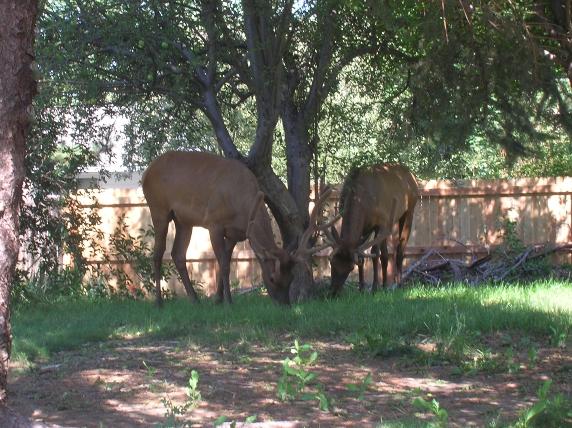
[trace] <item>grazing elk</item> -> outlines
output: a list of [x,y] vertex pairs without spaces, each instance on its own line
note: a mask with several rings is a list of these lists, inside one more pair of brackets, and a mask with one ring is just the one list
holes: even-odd
[[261,265],[264,283],[271,298],[279,304],[289,304],[289,291],[293,276],[292,270],[296,263],[306,263],[304,257],[323,248],[305,249],[307,242],[312,233],[330,225],[315,226],[317,214],[332,191],[325,193],[315,205],[310,226],[302,238],[297,250],[291,253],[289,249],[281,249],[275,243],[270,218],[262,201],[264,196],[253,173],[241,162],[205,153],[173,151],[159,156],[149,165],[142,178],[143,191],[151,212],[152,221],[155,229],[154,266],[156,286],[156,306],[162,307],[163,303],[160,286],[162,261],[166,246],[168,226],[171,221],[175,223],[176,232],[171,255],[191,302],[199,303],[198,297],[190,281],[186,265],[186,252],[190,242],[193,226],[203,227],[208,230],[218,265],[215,303],[220,304],[224,298],[227,303],[232,304],[229,281],[231,256],[236,243],[248,238]]
[[[340,210],[343,218],[340,235],[333,227],[328,237],[332,244],[333,250],[330,256],[331,276],[330,295],[336,295],[340,293],[348,276],[357,263],[359,270],[360,290],[363,289],[363,259],[372,257],[374,278],[371,291],[375,292],[379,284],[378,271],[379,250],[381,252],[383,287],[387,285],[387,271],[388,261],[387,238],[392,232],[395,221],[399,220],[399,234],[396,251],[397,283],[400,280],[405,247],[411,231],[414,209],[418,196],[418,189],[416,179],[406,167],[398,164],[380,164],[353,170],[345,180],[340,199]],[[373,232],[374,236],[372,240],[367,240]],[[370,247],[371,254],[364,253]]]

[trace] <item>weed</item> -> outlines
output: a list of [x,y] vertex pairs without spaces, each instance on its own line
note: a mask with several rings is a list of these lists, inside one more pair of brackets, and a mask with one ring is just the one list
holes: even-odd
[[513,349],[510,346],[506,351],[505,356],[505,360],[506,366],[510,374],[511,373],[515,373],[519,371],[521,367],[520,363],[512,360],[514,353]]
[[147,371],[147,373],[145,376],[145,378],[149,380],[153,380],[155,374],[157,370],[157,369],[147,365],[145,361],[142,362]]
[[[117,226],[114,232],[110,237],[110,253],[104,253],[104,259],[108,265],[110,276],[115,278],[117,282],[117,292],[125,296],[142,297],[142,291],[136,288],[132,277],[119,265],[112,263],[116,260],[121,260],[131,265],[140,284],[143,290],[152,294],[155,290],[155,277],[152,257],[150,257],[151,250],[148,238],[154,238],[155,234],[154,230],[152,226],[146,229],[139,229],[138,235],[134,237],[130,232],[127,224],[125,220],[125,213],[118,218]],[[168,281],[174,275],[176,275],[176,270],[173,264],[167,263],[163,263],[161,267],[161,277]],[[170,295],[163,296],[167,298],[173,297]]]
[[353,349],[357,352],[363,352],[368,354],[373,357],[380,356],[386,357],[393,356],[401,356],[414,353],[413,348],[405,342],[393,340],[388,337],[383,337],[380,335],[374,335],[367,331],[365,327],[361,327],[357,332],[352,335],[347,336],[346,339],[349,343],[353,345]]
[[[548,401],[547,394],[551,384],[553,380],[549,379],[541,387],[538,392],[539,402],[535,404],[531,407],[527,409],[522,409],[520,412],[520,418],[515,427],[518,428],[525,428],[531,426],[530,424],[533,418],[545,410],[547,406]],[[560,401],[562,396],[558,394],[557,400]]]
[[165,422],[156,425],[156,428],[168,428],[189,427],[193,426],[193,422],[187,421],[186,422],[178,421],[178,418],[195,409],[202,400],[201,392],[197,389],[199,381],[199,374],[194,370],[192,370],[189,380],[189,387],[185,388],[187,399],[183,404],[179,405],[174,404],[169,398],[162,398],[162,402],[166,409],[165,418]]
[[[227,421],[229,417],[224,416],[220,416],[215,422],[214,425],[215,428],[221,425]],[[251,423],[255,421],[256,419],[256,415],[254,415],[247,418],[246,417],[245,423]],[[230,428],[235,428],[236,426],[236,421],[233,420],[230,424]]]
[[535,362],[537,354],[536,348],[532,347],[529,349],[529,364],[531,368],[535,367]]
[[[292,359],[286,358],[283,364],[283,374],[277,386],[277,392],[281,401],[300,399],[304,401],[308,401],[316,399],[319,400],[319,408],[329,412],[329,405],[333,404],[333,399],[327,398],[324,394],[320,383],[316,384],[317,393],[307,393],[303,394],[304,389],[308,386],[309,383],[317,378],[318,374],[309,372],[307,368],[317,359],[317,352],[311,352],[311,344],[300,345],[296,339],[293,347],[290,352],[297,355]],[[294,363],[293,367],[290,363]]]
[[424,399],[420,397],[417,397],[412,400],[412,404],[418,407],[422,407],[432,412],[435,416],[434,422],[433,426],[440,427],[445,427],[448,416],[447,410],[441,408],[438,402],[434,398],[429,402]]
[[565,348],[566,346],[566,342],[567,336],[566,331],[564,331],[558,328],[552,327],[554,326],[549,326],[551,333],[550,344],[557,347],[561,348]]
[[368,373],[365,378],[363,382],[360,384],[347,384],[346,387],[348,390],[353,391],[359,392],[359,396],[358,398],[360,401],[364,399],[364,395],[365,391],[371,382],[371,373]]

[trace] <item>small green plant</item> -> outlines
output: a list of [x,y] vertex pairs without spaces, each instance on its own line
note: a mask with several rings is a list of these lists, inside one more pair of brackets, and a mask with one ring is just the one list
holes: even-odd
[[[225,416],[221,416],[215,421],[214,426],[215,428],[221,425],[227,421],[229,417]],[[257,416],[255,415],[246,418],[245,423],[251,423],[255,421]],[[236,428],[236,421],[233,420],[230,424],[230,428]]]
[[557,347],[561,348],[565,348],[566,346],[566,342],[567,336],[566,331],[563,331],[552,326],[549,326],[551,333],[550,344]]
[[421,397],[417,397],[412,400],[413,405],[418,407],[422,407],[429,411],[435,415],[433,426],[440,427],[445,427],[448,416],[447,410],[441,408],[438,402],[433,398],[430,402]]
[[357,332],[352,335],[347,336],[346,339],[349,343],[353,345],[353,349],[357,352],[362,353],[360,352],[366,353],[373,357],[380,356],[388,357],[391,356],[400,356],[413,353],[412,347],[408,344],[401,341],[397,341],[380,335],[374,335],[367,331],[365,327],[361,327]]
[[319,406],[322,410],[329,411],[329,405],[333,404],[333,399],[327,398],[324,394],[320,383],[316,384],[317,393],[302,393],[309,383],[317,378],[318,374],[309,372],[308,367],[317,359],[317,352],[311,352],[311,344],[300,345],[296,339],[291,352],[296,355],[293,359],[285,358],[283,365],[283,374],[277,385],[277,393],[281,401],[300,399],[306,401],[317,399],[319,400]]
[[524,244],[520,238],[520,233],[517,221],[513,220],[508,217],[502,217],[496,220],[500,233],[500,237],[503,241],[505,245],[507,252],[511,252],[518,253],[522,252],[525,248]]
[[[295,340],[294,348],[291,349],[291,352],[297,355],[292,359],[286,358],[283,364],[283,375],[278,384],[277,391],[279,396],[282,401],[291,400],[298,398],[308,383],[317,378],[317,374],[308,371],[307,367],[313,363],[317,357],[317,352],[314,352],[307,356],[311,349],[311,345],[307,344],[300,346],[297,340]],[[291,361],[295,366],[290,365]]]
[[351,391],[359,392],[359,396],[358,398],[360,401],[363,400],[365,391],[371,382],[371,373],[368,373],[365,378],[362,384],[348,384],[347,383],[346,388]]
[[[143,290],[149,293],[154,293],[155,289],[155,279],[153,263],[150,246],[148,238],[154,238],[155,234],[154,229],[151,225],[146,229],[140,228],[137,235],[133,237],[125,220],[125,213],[118,218],[117,226],[114,232],[110,237],[110,253],[105,253],[104,257],[109,269],[109,276],[116,279],[117,285],[117,291],[120,295],[129,296],[136,298],[142,296],[142,291],[135,287],[134,278],[125,271],[122,266],[112,263],[116,260],[120,260],[130,264]],[[177,273],[173,264],[167,263],[163,263],[161,269],[161,277],[167,280]],[[170,296],[163,296],[166,298],[172,297]]]
[[145,361],[144,361],[142,362],[147,371],[147,373],[145,376],[145,378],[149,380],[153,380],[155,374],[157,370],[154,368],[150,366],[149,367]]
[[534,367],[537,354],[536,348],[532,347],[529,350],[529,363],[530,367]]
[[202,400],[201,392],[197,389],[199,381],[199,374],[194,370],[192,370],[189,380],[189,387],[185,388],[187,399],[183,404],[179,405],[174,404],[170,399],[164,398],[161,400],[166,409],[165,418],[165,422],[156,425],[156,428],[169,428],[190,427],[195,424],[190,421],[178,421],[178,418],[195,409]]
[[505,360],[506,366],[509,372],[511,373],[515,373],[519,371],[521,367],[520,363],[516,361],[513,361],[512,358],[514,354],[512,347],[508,347],[506,351],[505,356]]
[[498,369],[499,365],[495,359],[491,349],[487,348],[489,349],[483,350],[476,349],[475,354],[470,362],[462,362],[458,368],[453,369],[452,374],[456,375],[460,375],[466,373],[472,376],[476,376],[479,372],[484,371],[494,371]]
[[[538,415],[546,409],[548,402],[548,396],[547,398],[548,391],[552,382],[552,379],[548,379],[541,387],[538,392],[539,402],[535,404],[531,407],[527,409],[522,409],[520,412],[520,418],[516,425],[516,428],[525,428],[529,427],[531,422],[534,417]],[[563,394],[559,393],[556,398],[558,402],[560,402]]]

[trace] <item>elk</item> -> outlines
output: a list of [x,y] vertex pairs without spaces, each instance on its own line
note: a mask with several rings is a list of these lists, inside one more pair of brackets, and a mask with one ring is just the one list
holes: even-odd
[[[331,274],[331,282],[329,293],[334,296],[340,293],[348,276],[358,263],[360,287],[363,290],[363,260],[369,258],[373,260],[373,277],[372,293],[379,287],[378,268],[379,251],[381,253],[383,288],[387,283],[387,270],[388,262],[387,237],[392,234],[395,221],[399,221],[399,234],[395,252],[397,273],[396,282],[400,281],[405,248],[411,231],[414,209],[418,196],[417,180],[405,166],[399,164],[384,163],[353,170],[346,179],[343,185],[340,200],[342,219],[341,231],[339,235],[334,227],[327,235],[334,251],[330,254]],[[371,247],[370,255],[364,252]],[[373,240],[368,240],[373,233]]]
[[188,296],[193,303],[199,303],[198,297],[191,283],[186,265],[186,252],[190,243],[193,227],[198,226],[208,230],[218,265],[215,304],[220,304],[223,300],[232,305],[229,281],[231,256],[236,243],[248,239],[261,265],[263,281],[271,298],[279,304],[289,304],[289,291],[293,276],[292,270],[297,263],[302,263],[308,268],[305,257],[322,249],[327,245],[306,250],[307,240],[315,232],[334,224],[315,225],[317,213],[331,194],[331,189],[317,201],[311,216],[311,222],[296,250],[279,248],[275,243],[269,215],[262,201],[264,196],[253,173],[241,162],[201,152],[172,151],[162,154],[150,163],[142,178],[142,188],[150,210],[155,232],[154,257],[154,268],[156,288],[156,307],[162,307],[163,303],[160,286],[162,261],[166,246],[168,226],[172,220],[175,225],[175,237],[171,254]]

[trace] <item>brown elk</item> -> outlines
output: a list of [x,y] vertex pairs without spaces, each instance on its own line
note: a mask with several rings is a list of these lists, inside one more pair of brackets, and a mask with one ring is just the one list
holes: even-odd
[[[330,295],[336,295],[340,293],[348,276],[358,263],[360,290],[363,289],[363,259],[372,257],[374,278],[371,291],[375,292],[379,284],[378,271],[378,263],[380,248],[382,265],[383,287],[387,285],[387,271],[388,261],[387,238],[392,232],[395,221],[399,221],[399,232],[396,253],[397,282],[400,281],[405,248],[411,231],[414,209],[418,196],[417,180],[407,168],[399,164],[379,164],[374,166],[366,167],[352,171],[344,182],[340,199],[340,210],[342,214],[342,223],[340,235],[333,227],[329,238],[332,243],[333,250],[330,256],[331,276]],[[364,252],[371,247],[370,255]],[[367,241],[373,232],[373,240]]]
[[152,221],[155,229],[154,266],[156,286],[156,306],[162,307],[163,301],[160,287],[162,259],[166,248],[168,225],[173,220],[176,230],[171,255],[191,302],[199,303],[198,297],[191,283],[186,266],[186,252],[190,242],[193,226],[203,227],[209,231],[211,242],[218,264],[215,303],[232,303],[229,281],[231,256],[236,243],[248,239],[261,265],[263,281],[271,298],[281,304],[289,304],[289,291],[293,276],[292,270],[297,263],[303,263],[307,267],[304,257],[325,247],[305,249],[307,242],[312,233],[330,225],[316,225],[316,216],[332,191],[325,193],[315,205],[309,228],[303,236],[296,252],[280,248],[275,244],[270,218],[262,201],[264,196],[253,173],[241,162],[205,153],[173,151],[165,153],[150,163],[142,178],[143,191],[151,212]]

